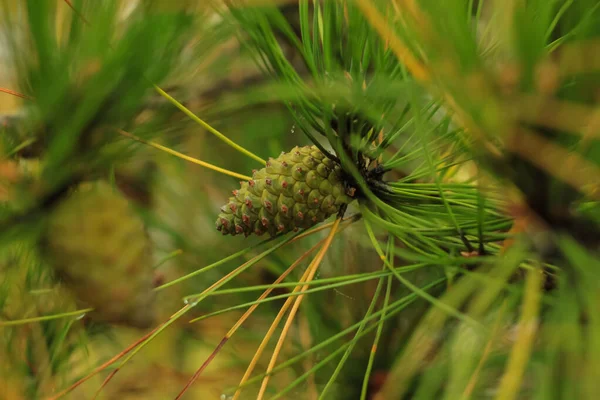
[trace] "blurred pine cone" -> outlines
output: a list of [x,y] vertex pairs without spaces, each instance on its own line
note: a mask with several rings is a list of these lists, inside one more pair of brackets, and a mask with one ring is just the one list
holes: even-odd
[[51,214],[44,240],[44,250],[52,266],[81,303],[95,309],[89,316],[96,320],[112,323],[120,323],[141,328],[149,327],[154,321],[154,300],[152,262],[150,243],[142,222],[134,212],[123,195],[104,182],[82,184],[68,197],[60,202]]

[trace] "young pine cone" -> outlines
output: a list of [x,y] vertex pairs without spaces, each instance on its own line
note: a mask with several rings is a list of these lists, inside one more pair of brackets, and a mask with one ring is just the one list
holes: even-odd
[[247,236],[251,234],[261,235],[267,232],[272,236],[301,228],[308,228],[322,221],[339,211],[341,206],[349,203],[352,199],[348,194],[342,178],[341,166],[327,157],[315,146],[295,147],[290,153],[282,153],[277,159],[270,159],[265,168],[254,172],[252,180],[241,183],[241,189],[233,191],[233,196],[226,205],[222,207],[216,223],[216,228],[224,234],[243,234]]
[[83,305],[95,308],[89,318],[110,323],[120,323],[141,328],[149,327],[154,321],[154,300],[152,262],[150,244],[142,222],[132,210],[128,201],[107,183],[100,182],[92,184],[84,184],[60,203],[50,216],[44,241],[44,250],[57,274]]

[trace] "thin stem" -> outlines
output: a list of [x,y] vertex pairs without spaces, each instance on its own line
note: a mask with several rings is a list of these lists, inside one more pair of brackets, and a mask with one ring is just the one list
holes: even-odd
[[[118,370],[126,363],[149,342],[173,322],[183,315],[186,312],[197,305],[201,301],[210,295],[210,293],[222,286],[253,265],[291,240],[291,238],[280,242],[264,252],[254,257],[245,263],[241,265],[214,283],[186,305],[186,306],[176,313],[172,315],[166,323],[164,323],[149,336],[148,339],[141,343],[117,368]],[[111,374],[103,384],[103,386],[115,375]]]
[[[296,299],[285,324],[277,344],[274,350],[266,372],[267,374],[263,380],[256,400],[262,400],[264,396],[271,375],[269,375],[274,367],[282,347],[285,339],[293,321],[295,315],[305,295],[299,295]],[[334,236],[340,224],[341,218],[338,218],[334,224],[323,246],[307,270],[308,275],[305,281],[311,282],[318,269],[318,268],[331,244]],[[307,289],[309,285],[304,285],[301,289],[302,291]]]
[[[189,117],[230,146],[235,149],[248,156],[265,165],[266,165],[266,161],[237,144],[201,119],[179,102],[163,90],[157,85],[153,83],[153,86],[157,92],[182,111]],[[67,5],[71,8],[82,21],[88,25],[90,24],[80,12],[72,6],[69,0],[64,0]],[[192,158],[187,160],[194,162]],[[170,153],[176,155],[175,153]]]
[[383,311],[377,324],[377,329],[373,343],[371,349],[367,366],[364,377],[363,384],[361,391],[361,396],[360,400],[367,400],[367,391],[369,382],[375,359],[376,353],[378,348],[378,344],[382,335],[383,327],[386,317],[386,313],[389,303],[390,296],[391,292],[391,287],[392,279],[391,275],[388,276],[386,292],[384,301],[384,305],[382,307]]
[[[323,388],[318,400],[325,399],[328,391],[334,383],[336,379],[352,352],[360,336],[367,324],[368,318],[372,313],[379,298],[381,290],[383,286],[384,279],[382,276],[378,282],[375,292],[372,297],[368,308],[353,338],[346,349],[342,357],[324,388]],[[383,268],[384,272],[386,268],[384,264]]]
[[161,290],[179,283],[185,280],[217,267],[225,263],[243,255],[264,244],[271,241],[273,239],[271,238],[264,241],[258,243],[254,245],[241,250],[205,267],[199,269],[188,274],[173,280],[155,288],[154,290]]
[[87,25],[89,25],[90,24],[88,20],[84,17],[82,13],[75,8],[72,4],[70,0],[64,0],[64,1],[75,14]]
[[566,0],[556,14],[554,18],[546,31],[545,35],[545,39],[547,42],[550,38],[556,27],[556,26],[562,17],[566,12],[573,2],[573,0]]
[[266,166],[266,161],[231,140],[204,121],[197,116],[191,111],[156,85],[154,85],[155,90],[164,97],[170,102],[182,111],[189,117],[210,132],[216,136],[231,147],[257,161]]
[[15,147],[10,151],[5,154],[4,155],[5,158],[12,156],[16,154],[25,148],[26,148],[35,143],[39,139],[35,138],[30,138],[25,140],[20,144]]
[[476,328],[480,328],[483,326],[477,321],[469,316],[465,315],[456,309],[442,301],[439,300],[427,293],[413,284],[405,278],[389,263],[376,239],[370,223],[366,218],[364,222],[369,237],[376,251],[381,259],[399,281],[415,293],[446,313],[455,317],[463,321]]
[[[300,256],[274,283],[276,285],[281,282],[307,257],[315,250],[323,245],[323,244],[326,239],[323,239],[320,241]],[[235,332],[252,313],[257,307],[258,307],[259,303],[257,303],[249,308],[246,312],[238,321],[228,332],[226,336],[231,337]],[[258,301],[265,299],[276,287],[271,287],[264,292],[258,299]]]
[[[292,240],[292,242],[299,240],[304,237],[311,235],[315,233],[326,229],[334,225],[335,221],[331,222],[322,224],[321,225],[306,232],[302,233]],[[362,214],[358,213],[342,219],[342,224],[344,225],[343,229],[344,229],[351,224],[359,220],[362,216]]]
[[212,292],[228,282],[247,269],[255,264],[269,254],[275,251],[285,244],[289,243],[295,236],[291,237],[278,243],[240,266],[220,279],[200,294],[191,302],[174,314],[165,322],[135,342],[122,352],[71,386],[50,399],[55,400],[65,395],[124,356],[128,353],[134,350],[133,354],[122,362],[118,368],[120,368],[134,355],[152,339],[173,322],[195,306],[202,300],[209,296]]
[[522,311],[518,326],[518,336],[511,350],[507,367],[499,385],[499,391],[496,396],[496,400],[511,400],[516,398],[518,393],[527,363],[531,354],[533,342],[537,331],[537,319],[540,306],[542,281],[543,273],[537,268],[529,269],[526,277],[525,288],[525,292]]
[[[266,161],[231,140],[197,116],[187,108],[163,90],[157,85],[153,83],[155,90],[162,96],[182,111],[189,117],[209,131],[231,147],[265,165],[266,165]],[[64,0],[67,5],[71,8],[82,21],[88,25],[90,24],[80,12],[73,7],[69,0]]]
[[429,73],[424,65],[418,60],[393,31],[384,18],[370,0],[357,0],[356,3],[371,25],[388,44],[399,60],[407,67],[414,77],[420,81],[425,82],[429,81],[430,77]]
[[63,397],[75,389],[79,386],[87,381],[114,363],[131,351],[150,336],[154,332],[160,328],[159,326],[137,340],[122,351],[118,354],[98,367],[93,371],[76,382],[67,388],[55,395],[49,398],[48,400],[57,400]]
[[440,180],[440,176],[436,172],[432,157],[428,147],[427,141],[423,141],[423,153],[431,170],[432,177],[438,189],[440,198],[447,212],[448,216],[454,225],[460,238],[461,238],[467,249],[467,251],[472,252],[473,248],[469,241],[466,238],[447,199]]
[[[228,331],[219,344],[195,373],[178,395],[175,400],[179,400],[210,363],[225,344],[234,334],[239,328],[250,316],[256,309],[261,304],[257,302],[241,316],[229,331]],[[283,281],[311,252],[320,247],[325,238],[318,243],[298,258],[285,272],[281,274],[273,284],[276,285]],[[257,301],[265,299],[276,287],[272,286],[263,292],[263,294],[259,297]]]
[[159,144],[152,141],[147,141],[120,129],[117,129],[117,132],[121,135],[150,146],[190,162],[200,165],[204,167],[221,173],[230,176],[240,179],[247,180],[251,180],[251,177],[236,173],[220,167],[215,166],[211,164],[186,155]]
[[[192,277],[200,274],[223,264],[231,260],[241,256],[262,245],[270,242],[277,237],[273,237],[253,245],[205,267],[173,280],[155,288],[154,290],[161,290],[181,282]],[[305,237],[312,235],[333,225],[334,222],[319,225],[318,227],[309,229],[308,231],[299,233],[291,239],[288,243],[292,243]],[[361,216],[360,214],[356,214],[343,219],[343,226],[340,231],[346,228],[353,223],[359,220]],[[187,297],[193,297],[192,295]]]
[[24,98],[22,99],[34,100],[34,98],[26,95],[9,89],[3,88],[0,87],[0,92],[6,93],[17,97]]
[[[282,363],[275,368],[270,372],[273,374],[291,366],[309,355],[314,353],[330,345],[340,339],[342,339],[357,329],[361,322],[358,322],[353,325],[314,346],[310,349]],[[380,310],[365,319],[373,320],[379,317],[382,313],[386,313],[386,320],[396,315],[417,299],[417,297],[413,292],[411,294],[391,304],[388,308]],[[279,399],[305,378],[305,377],[319,369],[329,357],[327,357],[292,383],[282,390],[275,396],[271,400]],[[437,286],[442,283],[445,279],[439,279],[423,287],[426,289],[430,289]],[[263,378],[265,374],[248,380],[249,381],[243,386],[247,386]],[[378,326],[375,324],[366,328],[361,337],[374,330]],[[332,355],[337,354],[347,348],[348,342],[332,353]]]
[[[387,271],[374,271],[376,272],[364,273],[360,273],[348,275],[341,275],[333,277],[320,279],[309,284],[312,286],[318,286],[320,291],[322,288],[331,289],[341,286],[362,282],[383,277],[388,277],[391,273]],[[300,282],[286,282],[288,283],[272,284],[267,284],[243,287],[232,289],[225,289],[213,292],[212,296],[224,295],[252,291],[262,290],[273,287],[276,288],[287,288],[297,286]],[[425,263],[417,263],[400,267],[396,267],[396,269],[404,271],[411,271],[431,264]],[[246,303],[243,305],[247,306],[254,303]],[[206,318],[209,314],[206,315],[199,318]],[[194,297],[194,295],[190,295],[189,297]],[[326,285],[329,283],[333,283],[334,284]],[[230,310],[234,308],[229,308]],[[274,297],[269,298],[273,299]]]
[[[234,395],[232,400],[238,400],[241,393],[242,387],[252,373],[257,363],[265,348],[288,308],[290,307],[293,297],[289,297],[281,308],[264,337],[247,368]],[[303,282],[309,273],[309,269],[306,270],[300,281]],[[292,294],[299,291],[300,287],[299,285],[293,290]]]
[[88,312],[93,311],[93,307],[84,309],[68,312],[58,314],[28,318],[16,320],[8,321],[0,321],[0,326],[2,327],[19,325],[37,322],[46,321],[63,318],[82,315]]
[[184,253],[182,249],[177,249],[170,253],[160,260],[157,264],[153,266],[153,269],[157,269],[158,268],[168,261]]
[[152,331],[146,339],[142,341],[139,345],[132,349],[133,351],[117,366],[115,370],[111,372],[103,382],[95,394],[94,399],[98,396],[101,391],[124,365],[157,336],[165,330],[169,326],[194,307],[197,303],[186,305],[170,317],[166,322],[162,323],[159,327]]
[[489,339],[483,351],[483,353],[462,395],[461,400],[466,400],[470,399],[473,391],[477,382],[479,375],[489,356],[501,327],[501,323],[505,313],[507,304],[505,300],[500,308],[497,316]]
[[[319,287],[303,291],[294,292],[270,297],[267,299],[240,304],[201,316],[190,321],[192,323],[207,319],[218,315],[252,306],[255,304],[259,304],[285,299],[303,294],[309,294],[329,290],[336,290],[336,288],[354,284],[383,277],[390,276],[392,273],[386,272],[382,275],[377,275],[367,274],[363,277],[349,280],[344,282],[340,282],[328,285],[324,285]],[[314,281],[310,282],[305,283],[310,286],[320,284]],[[294,283],[296,286],[305,282],[299,281],[301,282]],[[223,292],[217,292],[214,294],[220,294]],[[277,287],[282,287],[282,285],[277,285]],[[189,296],[191,299],[193,296]]]

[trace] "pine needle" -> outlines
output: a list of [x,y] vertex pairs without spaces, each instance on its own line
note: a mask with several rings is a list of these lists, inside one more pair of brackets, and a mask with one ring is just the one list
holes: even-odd
[[[260,344],[249,364],[241,380],[232,400],[238,400],[241,393],[241,389],[252,373],[258,361],[279,323],[292,303],[293,297],[289,297],[284,304],[273,321],[263,340]],[[309,272],[308,268],[299,282],[304,282]],[[299,292],[301,286],[297,286],[292,293]]]
[[181,277],[175,279],[162,285],[155,288],[154,290],[162,290],[169,287],[180,283],[195,276],[196,276],[213,269],[243,255],[248,253],[258,247],[264,244],[271,242],[274,238],[270,238],[265,240],[241,250],[205,267],[199,269]]
[[536,335],[538,322],[537,322],[540,305],[543,273],[539,268],[528,269],[525,285],[525,292],[521,317],[518,324],[518,332],[516,340],[512,348],[507,366],[504,374],[499,384],[499,391],[494,399],[498,400],[512,400],[516,398],[519,390],[528,361],[531,355],[533,343]]
[[[275,365],[278,356],[281,350],[286,337],[294,318],[305,295],[299,295],[296,299],[285,324],[279,339],[273,352],[266,372],[267,374],[263,380],[256,400],[262,400],[266,390],[270,377],[269,373],[271,372]],[[311,281],[316,273],[321,262],[330,246],[334,236],[339,226],[341,218],[338,218],[334,224],[323,246],[307,270],[308,274],[305,279],[306,283]],[[307,289],[309,285],[304,285],[300,290],[302,291]]]
[[500,330],[503,317],[504,317],[507,306],[506,300],[502,304],[499,310],[487,343],[484,349],[481,357],[475,369],[472,374],[466,387],[462,395],[461,400],[466,400],[470,399],[479,377],[479,375],[489,356],[497,338],[498,333]]
[[381,14],[370,0],[357,0],[356,3],[375,30],[376,29],[381,36],[395,53],[399,60],[403,62],[413,75],[417,79],[424,82],[429,81],[430,77],[429,73],[426,68],[412,53],[396,34],[392,30]]
[[141,343],[150,337],[153,332],[159,329],[159,326],[140,338],[116,355],[95,369],[90,373],[59,393],[53,396],[48,398],[47,400],[57,400],[63,397],[99,373],[104,370],[124,356],[135,348]]
[[16,320],[6,321],[0,321],[0,327],[13,326],[26,324],[44,321],[47,321],[64,318],[76,316],[77,317],[89,312],[93,311],[93,307],[74,311],[51,315],[34,317],[30,318]]
[[387,285],[384,303],[382,307],[382,312],[379,320],[377,323],[377,328],[374,340],[369,354],[369,358],[366,370],[364,375],[362,388],[361,389],[361,396],[360,400],[367,400],[367,392],[369,384],[370,378],[374,363],[376,354],[378,349],[378,344],[381,338],[383,327],[386,317],[386,311],[388,307],[391,291],[392,278],[390,275],[387,280]]
[[127,137],[134,140],[170,154],[182,159],[190,162],[204,167],[220,173],[240,179],[247,180],[253,179],[249,176],[244,175],[219,167],[215,166],[211,164],[195,158],[188,156],[152,141],[147,141],[120,129],[116,131],[123,136]]
[[0,92],[6,93],[11,95],[25,99],[33,100],[33,97],[28,96],[24,94],[8,89],[0,87]]
[[182,111],[189,117],[231,147],[245,155],[259,162],[264,165],[266,165],[266,161],[236,143],[230,139],[201,119],[179,102],[159,87],[154,85],[155,90],[164,97],[170,102]]
[[[263,292],[263,293],[257,300],[238,320],[226,334],[219,343],[218,345],[186,384],[176,398],[176,400],[180,399],[193,383],[210,363],[216,355],[235,333],[244,322],[249,318],[259,305],[261,300],[265,299],[277,286],[272,286]],[[322,245],[323,240],[318,243],[299,257],[295,262],[274,281],[273,285],[276,285],[281,282],[312,252]],[[193,320],[189,322],[195,322]]]

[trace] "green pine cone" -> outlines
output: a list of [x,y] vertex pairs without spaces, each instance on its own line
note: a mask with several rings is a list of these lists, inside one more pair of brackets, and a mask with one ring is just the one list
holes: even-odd
[[107,183],[99,182],[92,184],[83,184],[73,193],[59,204],[50,216],[44,240],[44,250],[53,267],[82,305],[94,308],[94,312],[89,317],[104,322],[125,324],[142,328],[150,326],[154,321],[154,299],[152,261],[150,243],[141,220],[132,210],[128,201]]
[[266,167],[253,173],[253,179],[247,182],[241,182],[241,189],[233,191],[233,196],[226,205],[222,207],[216,223],[216,228],[224,234],[243,234],[247,236],[251,234],[261,235],[267,232],[272,236],[301,228],[308,228],[322,221],[339,211],[341,206],[349,203],[352,199],[347,195],[342,176],[341,166],[327,157],[315,146],[295,147],[290,153],[282,153],[278,158],[269,160]]

